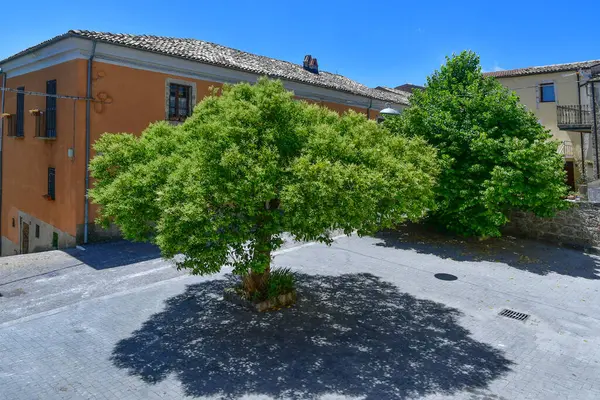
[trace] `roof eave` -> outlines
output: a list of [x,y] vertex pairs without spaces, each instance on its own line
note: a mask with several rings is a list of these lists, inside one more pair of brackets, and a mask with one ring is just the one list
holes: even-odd
[[59,35],[46,41],[17,53],[0,61],[0,66],[7,62],[11,61],[20,57],[22,57],[44,48],[50,45],[58,42],[64,39],[71,37],[77,37],[88,40],[92,40],[91,39],[80,36],[73,33],[70,31],[64,34]]

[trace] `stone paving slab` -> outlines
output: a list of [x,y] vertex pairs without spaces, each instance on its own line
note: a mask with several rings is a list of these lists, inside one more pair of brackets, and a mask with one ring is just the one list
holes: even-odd
[[[211,277],[193,277],[173,270],[170,264],[157,258],[143,258],[148,249],[122,243],[129,258],[112,254],[110,244],[98,248],[98,253],[121,260],[109,268],[92,268],[93,261],[62,270],[58,276],[33,277],[20,257],[22,274],[0,266],[0,290],[23,288],[24,294],[0,299],[0,399],[234,399],[388,399],[399,398],[436,399],[599,399],[600,391],[600,259],[571,250],[553,250],[566,260],[576,260],[586,274],[559,268],[520,268],[512,262],[474,261],[442,254],[436,246],[413,246],[395,235],[377,238],[340,237],[330,248],[320,244],[290,245],[276,256],[275,264],[292,268],[299,273],[299,305],[277,313],[253,314],[220,300],[227,272]],[[497,315],[505,307],[532,315],[525,323]],[[73,262],[72,255],[50,254],[51,270]],[[527,242],[523,255],[551,250],[533,242]],[[453,274],[459,279],[447,282],[434,278],[437,273]],[[66,292],[67,287],[84,287],[79,293]],[[21,316],[10,310],[19,307]]]

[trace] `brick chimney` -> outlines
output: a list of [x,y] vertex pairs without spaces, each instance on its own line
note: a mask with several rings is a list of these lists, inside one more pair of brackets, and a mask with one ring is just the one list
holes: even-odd
[[314,73],[318,74],[318,62],[316,58],[314,58],[310,55],[306,55],[304,58],[303,64],[303,68],[308,71]]

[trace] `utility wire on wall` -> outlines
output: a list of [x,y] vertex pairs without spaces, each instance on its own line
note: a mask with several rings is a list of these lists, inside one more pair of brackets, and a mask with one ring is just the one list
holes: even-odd
[[19,94],[32,95],[37,96],[50,97],[62,99],[83,100],[89,100],[94,101],[94,99],[85,97],[78,96],[60,95],[56,94],[56,95],[39,92],[28,91],[9,88],[0,88],[0,91],[13,92]]

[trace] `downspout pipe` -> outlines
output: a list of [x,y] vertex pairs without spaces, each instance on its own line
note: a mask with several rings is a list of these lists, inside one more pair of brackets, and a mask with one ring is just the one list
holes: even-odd
[[84,224],[83,243],[88,244],[88,233],[89,211],[89,199],[88,195],[89,187],[89,173],[90,151],[91,106],[92,90],[92,70],[93,60],[95,56],[97,42],[93,40],[91,53],[88,60],[87,71],[86,109],[85,146],[85,182],[84,205]]
[[[579,132],[580,134],[581,159],[582,171],[582,177],[587,183],[586,172],[586,164],[584,146],[584,137],[583,132]],[[579,70],[576,74],[577,78],[577,87],[579,111],[579,122],[583,124],[583,118],[581,98],[581,94],[580,75]]]
[[595,147],[596,177],[598,179],[600,179],[600,165],[599,161],[600,159],[599,154],[598,135],[597,116],[597,112],[596,110],[597,106],[595,92],[595,88],[594,81],[591,82],[592,96],[592,102],[593,124],[593,131]]
[[[3,141],[4,133],[3,129],[4,125],[4,121],[2,118],[0,125],[0,256],[2,255],[1,244],[1,238],[2,216],[2,203],[3,191],[2,193],[3,183],[2,179],[3,171]],[[0,108],[0,114],[3,114],[5,110],[5,95],[6,91],[4,90],[6,87],[6,74],[0,67],[0,74],[2,77],[2,89]]]
[[367,107],[367,111],[366,113],[367,119],[370,119],[370,113],[372,106],[372,99],[370,99],[368,109]]

